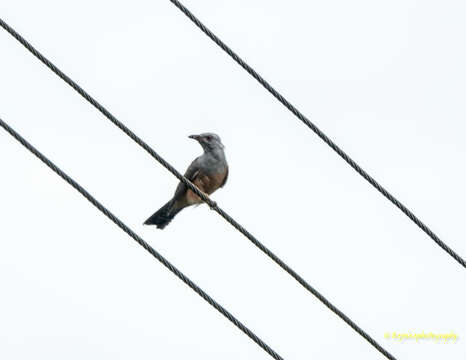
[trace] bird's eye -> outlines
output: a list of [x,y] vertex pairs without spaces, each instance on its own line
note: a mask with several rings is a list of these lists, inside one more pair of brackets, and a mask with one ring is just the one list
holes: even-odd
[[212,139],[212,135],[211,137],[210,135],[205,138],[209,141],[213,140]]

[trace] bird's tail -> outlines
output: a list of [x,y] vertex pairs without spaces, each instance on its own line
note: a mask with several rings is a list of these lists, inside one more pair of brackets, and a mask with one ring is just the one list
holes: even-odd
[[144,222],[144,225],[156,225],[158,229],[162,229],[166,227],[181,209],[182,208],[174,208],[174,202],[175,201],[171,200],[167,203],[151,216]]

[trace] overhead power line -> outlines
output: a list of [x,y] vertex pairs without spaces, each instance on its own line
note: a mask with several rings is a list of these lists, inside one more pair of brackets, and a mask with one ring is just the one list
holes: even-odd
[[76,83],[38,51],[31,44],[0,18],[0,25],[52,71],[61,78],[103,114],[114,124],[139,145],[182,182],[228,222],[240,232],[256,246],[290,275],[307,290],[315,296],[328,308],[339,317],[381,353],[390,360],[395,360],[395,357],[392,355],[379,344],[367,333],[328,300],[307,282],[297,273],[257,239],[223,210],[203,192],[198,189],[195,185],[182,175],[172,166],[159,155],[147,144],[116,118],[105,108]]
[[46,165],[63,179],[80,193],[93,205],[133,239],[154,257],[212,306],[223,315],[257,344],[276,360],[283,360],[283,358],[277,353],[227,310],[212,298],[191,280],[133,231],[81,186],[58,167],[5,122],[0,117],[0,125],[12,136],[38,158]]
[[303,114],[282,95],[228,46],[202,23],[193,13],[177,0],[170,0],[173,4],[185,14],[198,28],[212,40],[254,78],[281,103],[328,145],[346,162],[367,181],[385,197],[407,216],[421,229],[439,246],[466,269],[466,261],[445,243],[426,225],[411,211],[382,186],[348,155],[322,131]]
[[109,119],[113,123],[145,150],[175,176],[186,185],[214,210],[218,213],[228,222],[244,235],[256,246],[296,280],[307,290],[317,297],[320,301],[358,333],[380,352],[390,359],[395,359],[392,355],[381,346],[368,334],[308,283],[297,273],[277,256],[230,216],[225,212],[213,201],[160,156],[147,144],[116,118],[105,108],[76,83],[59,69],[36,49],[18,33],[0,18],[0,25],[6,30],[34,55],[50,69],[61,78]]

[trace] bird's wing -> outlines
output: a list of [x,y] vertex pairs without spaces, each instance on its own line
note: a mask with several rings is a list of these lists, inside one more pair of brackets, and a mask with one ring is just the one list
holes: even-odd
[[[190,165],[183,176],[192,182],[193,182],[196,177],[198,174],[200,169],[198,161],[199,158],[196,158]],[[177,187],[175,193],[174,198],[177,199],[186,193],[187,189],[188,189],[186,185],[182,182],[180,182]]]

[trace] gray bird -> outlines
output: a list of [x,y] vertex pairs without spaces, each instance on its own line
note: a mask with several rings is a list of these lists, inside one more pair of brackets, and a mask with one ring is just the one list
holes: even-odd
[[[197,186],[200,190],[209,195],[219,188],[224,186],[228,177],[228,166],[224,152],[224,147],[219,136],[213,133],[205,133],[198,135],[192,135],[188,137],[197,140],[204,150],[203,154],[195,159],[188,168],[184,176]],[[173,198],[144,222],[145,225],[156,225],[158,229],[163,229],[183,208],[204,202],[194,193],[184,183],[180,182],[177,187]]]

